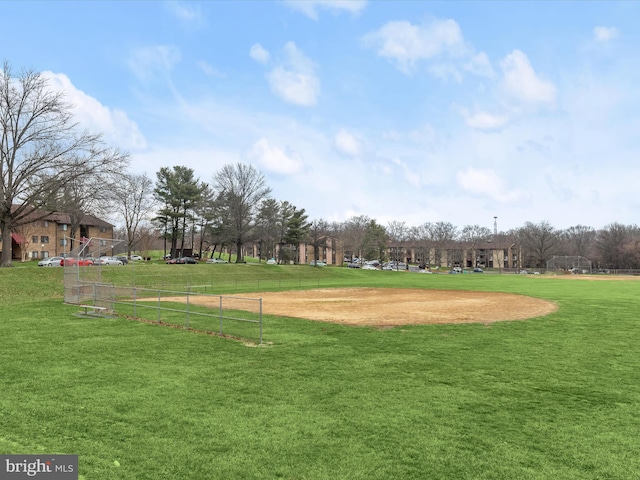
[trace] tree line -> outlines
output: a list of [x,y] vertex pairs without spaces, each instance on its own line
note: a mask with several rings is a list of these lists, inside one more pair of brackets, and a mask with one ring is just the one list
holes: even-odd
[[525,266],[542,267],[555,255],[581,255],[606,268],[640,268],[640,229],[635,225],[610,224],[599,230],[581,224],[560,231],[546,221],[525,223],[522,227],[505,232],[495,232],[478,225],[455,226],[449,222],[427,222],[418,226],[408,226],[405,222],[393,221],[384,226],[366,215],[356,216],[342,222],[332,222],[322,219],[309,219],[306,210],[287,201],[273,199],[265,176],[254,167],[243,163],[224,165],[207,183],[196,177],[193,170],[184,166],[162,167],[155,175],[155,182],[145,174],[128,173],[130,154],[105,144],[101,134],[84,130],[73,118],[71,105],[65,101],[63,93],[51,90],[45,77],[34,70],[22,70],[16,75],[6,61],[0,74],[0,226],[2,246],[1,266],[11,266],[11,233],[21,226],[56,212],[66,212],[71,219],[69,237],[76,238],[83,214],[102,216],[116,214],[129,254],[134,250],[146,250],[145,245],[155,238],[162,238],[164,250],[176,254],[188,249],[212,255],[225,249],[235,251],[237,262],[243,262],[247,244],[256,250],[261,259],[276,258],[280,263],[297,262],[300,244],[311,245],[315,259],[320,259],[322,249],[334,248],[337,240],[347,256],[383,260],[404,260],[410,249],[425,263],[440,264],[445,256],[450,261],[464,249],[475,250],[517,245],[524,257]]
[[275,258],[280,263],[298,262],[298,247],[303,243],[312,247],[314,259],[322,259],[321,250],[334,247],[338,241],[347,257],[386,260],[405,260],[411,251],[419,263],[440,265],[446,257],[448,262],[464,263],[463,250],[471,251],[515,248],[520,254],[523,267],[545,268],[547,261],[556,256],[581,256],[589,259],[600,268],[640,268],[640,229],[635,225],[610,224],[599,230],[583,225],[572,226],[566,229],[556,229],[547,221],[527,222],[521,227],[504,232],[494,232],[480,225],[466,225],[460,228],[449,222],[427,222],[418,226],[410,226],[400,221],[392,221],[384,226],[366,215],[356,216],[342,222],[331,222],[324,219],[309,220],[304,208],[272,198],[264,176],[252,166],[240,163],[225,166],[214,175],[210,185],[195,178],[193,170],[180,166],[159,169],[154,189],[150,182],[146,183],[147,204],[155,202],[159,206],[152,221],[153,229],[168,243],[167,250],[178,253],[186,244],[201,254],[205,251],[211,256],[225,248],[236,253],[237,263],[244,260],[243,246],[249,244],[261,259]]

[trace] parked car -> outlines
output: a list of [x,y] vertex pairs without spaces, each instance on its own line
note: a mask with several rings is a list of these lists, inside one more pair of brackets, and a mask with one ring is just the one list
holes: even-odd
[[478,267],[477,267],[473,269],[473,272],[476,273],[483,273],[483,269]]
[[123,262],[117,258],[116,257],[104,256],[105,257],[100,257],[100,265],[102,266],[106,266],[115,265],[119,266],[123,265]]
[[266,264],[269,265],[275,265],[277,264],[277,260],[276,262],[275,258],[270,258],[272,259],[267,260]]
[[392,261],[387,263],[381,268],[384,270],[389,270],[387,271],[394,270],[399,270],[397,271],[403,270],[407,270],[407,264],[403,262],[400,262]]
[[77,258],[69,257],[67,258],[63,258],[60,262],[60,266],[73,266],[77,264],[79,266],[93,266],[95,261],[91,258]]
[[365,270],[379,270],[372,264],[366,263],[368,264],[363,265],[362,269]]
[[128,258],[125,256],[119,255],[114,258],[116,258],[122,262],[124,266],[125,265],[128,264]]
[[143,259],[143,257],[139,255],[131,255],[129,258],[130,260],[135,261],[142,261]]
[[224,264],[228,263],[228,261],[224,259],[220,258],[210,258],[206,260],[206,263],[217,264]]
[[347,265],[348,268],[360,268],[360,264],[358,263],[354,263],[352,262]]
[[61,263],[64,257],[56,256],[55,257],[51,257],[43,259],[38,262],[38,266],[45,266],[49,267],[56,266],[61,266]]
[[324,267],[328,265],[324,262],[319,260],[312,260],[310,263],[311,266]]
[[181,257],[177,259],[176,258],[175,264],[198,264],[198,261],[195,259],[191,257]]

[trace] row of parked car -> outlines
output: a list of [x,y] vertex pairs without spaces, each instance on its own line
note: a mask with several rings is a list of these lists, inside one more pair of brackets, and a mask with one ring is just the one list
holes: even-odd
[[[188,257],[165,258],[165,264],[197,264],[200,262],[195,257]],[[211,264],[225,264],[229,262],[222,258],[210,258],[206,260],[206,263]]]
[[90,257],[81,258],[56,256],[43,259],[38,262],[38,266],[48,267],[69,266],[88,266],[101,265],[99,266],[122,265],[127,264],[131,260],[142,260],[142,257],[138,255],[133,255],[129,258],[122,256],[112,256]]

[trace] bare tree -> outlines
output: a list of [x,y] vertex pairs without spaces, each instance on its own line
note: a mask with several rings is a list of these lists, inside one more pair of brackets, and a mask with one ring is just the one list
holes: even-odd
[[[327,247],[329,223],[322,219],[312,221],[309,225],[308,236],[308,242],[313,248],[313,260],[317,261],[320,260],[319,255],[319,250]],[[322,259],[326,261],[326,258]]]
[[457,237],[457,228],[449,222],[440,221],[435,223],[427,223],[424,227],[433,246],[434,254],[434,263],[439,266],[442,264],[442,258],[447,246]]
[[606,226],[597,233],[595,247],[599,254],[601,265],[610,268],[631,268],[633,261],[635,255],[631,255],[634,236],[634,232],[638,229],[615,222]]
[[369,225],[372,219],[367,216],[362,215],[358,216],[352,217],[345,222],[341,230],[346,254],[352,257],[355,256],[360,258],[363,254],[363,246],[365,242],[365,237],[368,225]]
[[241,163],[233,165],[226,165],[214,175],[214,182],[215,188],[224,199],[229,209],[229,217],[230,223],[228,227],[233,236],[237,251],[236,263],[244,262],[243,245],[252,229],[256,211],[262,201],[270,194],[271,190],[267,185],[264,175],[252,166]]
[[138,231],[142,221],[148,220],[148,218],[155,208],[153,193],[153,181],[145,174],[140,175],[134,174],[129,174],[121,176],[121,183],[117,185],[118,199],[114,205],[115,210],[119,213],[124,221],[124,232],[126,236],[127,244],[127,255],[130,256],[135,244],[138,240]]
[[478,266],[477,262],[478,258],[477,252],[480,246],[481,245],[486,243],[492,239],[492,233],[489,228],[478,225],[467,225],[463,227],[460,236],[460,240],[465,243],[471,251],[472,261],[472,266],[477,267]]
[[405,222],[395,221],[390,221],[385,229],[388,236],[391,259],[397,262],[406,260],[406,243],[410,237],[409,236],[409,230]]
[[161,234],[149,221],[144,221],[138,225],[137,236],[137,249],[145,259],[149,259],[149,251],[158,249]]
[[581,225],[577,225],[568,228],[562,233],[562,237],[567,244],[567,254],[581,256],[586,258],[590,253],[596,237],[596,231],[591,227]]
[[525,263],[528,263],[535,267],[546,267],[546,261],[559,252],[560,240],[558,233],[548,221],[543,221],[537,224],[530,222],[526,222],[525,225],[518,230],[518,235],[526,256]]
[[60,192],[79,179],[88,176],[102,177],[125,168],[128,162],[128,154],[104,146],[100,135],[80,130],[78,124],[73,121],[70,104],[64,101],[64,93],[51,90],[45,77],[40,73],[30,70],[24,70],[15,78],[9,64],[5,62],[0,77],[0,229],[2,233],[2,254],[0,266],[5,267],[12,266],[12,252],[11,233],[24,222],[33,221],[35,215],[41,218],[53,212]]
[[430,248],[430,244],[428,232],[426,228],[428,224],[424,224],[417,227],[410,227],[409,232],[409,236],[415,249],[416,255],[416,260],[420,263],[423,268],[430,264],[430,257],[429,252]]

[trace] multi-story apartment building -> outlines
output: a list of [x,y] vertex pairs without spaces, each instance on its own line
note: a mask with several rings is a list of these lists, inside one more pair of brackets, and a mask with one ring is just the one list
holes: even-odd
[[[92,215],[83,215],[72,239],[71,230],[72,219],[67,213],[52,213],[38,220],[20,225],[12,234],[12,259],[17,260],[39,259],[54,256],[59,256],[69,252],[84,239],[95,238],[100,242],[111,245],[114,233],[114,225]],[[0,243],[0,253],[3,247]]]

